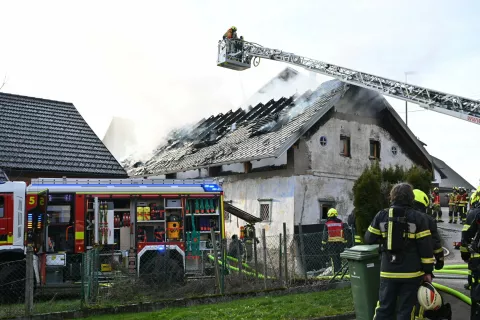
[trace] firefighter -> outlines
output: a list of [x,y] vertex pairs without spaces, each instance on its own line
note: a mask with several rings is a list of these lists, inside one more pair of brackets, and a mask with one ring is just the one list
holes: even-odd
[[466,220],[466,212],[468,201],[468,196],[466,191],[464,187],[460,187],[458,193],[457,198],[457,202],[458,214],[461,220],[461,224],[465,224]]
[[423,281],[431,283],[433,270],[435,262],[432,243],[432,236],[430,232],[426,215],[420,214],[412,208],[414,200],[413,188],[408,183],[401,183],[394,186],[390,193],[391,206],[377,213],[365,234],[364,240],[366,244],[380,244],[381,264],[379,299],[375,312],[374,320],[388,320],[393,319],[402,320],[411,319],[414,312],[414,307],[417,301],[417,290]]
[[232,26],[232,27],[228,29],[226,33],[223,35],[223,39],[237,39],[237,28],[234,26]]
[[439,188],[437,187],[435,187],[432,193],[433,217],[437,219],[437,222],[445,222],[440,218],[442,217],[442,213],[441,209],[440,200]]
[[470,289],[471,301],[472,299],[471,308],[471,319],[480,319],[480,262],[479,233],[480,229],[478,226],[480,222],[480,198],[476,195],[471,199],[469,212],[462,230],[461,242],[461,246],[460,248],[462,260],[468,263],[468,267],[470,275],[468,277],[468,284],[466,287]]
[[344,251],[346,242],[345,237],[344,223],[338,217],[338,211],[334,208],[330,208],[327,214],[327,219],[322,236],[322,251],[327,251],[333,261],[333,268],[332,272],[335,273],[341,269],[341,262],[340,253]]
[[[422,191],[418,189],[413,190],[414,195],[414,199],[413,208],[418,211],[425,214],[427,218],[429,226],[430,231],[432,235],[434,256],[436,261],[435,266],[435,270],[439,270],[443,268],[444,264],[444,253],[439,233],[438,233],[436,221],[433,216],[427,214],[427,209],[430,204],[428,196]],[[418,310],[418,319],[424,319],[427,313],[418,303],[416,306],[416,310]],[[443,317],[439,318],[443,320]]]
[[240,261],[241,259],[243,262],[243,244],[236,234],[233,234],[231,238],[231,242],[229,247],[228,254],[231,257],[236,258]]
[[355,245],[359,245],[364,244],[360,235],[357,231],[356,224],[356,220],[355,209],[353,209],[347,220],[347,222],[350,227],[353,231],[352,233],[354,236],[354,241]]
[[[456,209],[455,208],[455,203],[456,191],[455,193],[456,187],[453,187],[453,188],[452,192],[447,195],[448,199],[449,213],[449,223],[452,223],[453,221],[453,217]],[[456,223],[457,218],[455,218],[455,222],[453,223]]]

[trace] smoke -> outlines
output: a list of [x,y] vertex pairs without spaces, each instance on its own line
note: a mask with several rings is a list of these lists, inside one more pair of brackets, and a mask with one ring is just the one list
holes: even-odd
[[309,107],[318,99],[323,95],[330,91],[337,89],[344,84],[337,80],[331,80],[321,84],[314,92],[310,95],[303,96],[295,102],[293,107],[289,109],[287,113],[280,119],[283,122],[287,122],[294,118],[305,111]]
[[276,121],[271,121],[265,124],[257,130],[267,132],[273,129],[276,124]]
[[307,90],[311,90],[318,86],[318,83],[315,78],[307,76],[307,75],[292,68],[288,67],[268,82],[251,97],[242,103],[240,107],[246,109],[250,106],[255,106],[259,103],[265,104],[272,99],[278,100],[283,97],[289,97],[295,94],[301,94]]

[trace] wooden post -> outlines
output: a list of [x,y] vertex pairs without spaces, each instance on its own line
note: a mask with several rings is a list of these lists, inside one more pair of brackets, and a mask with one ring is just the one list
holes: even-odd
[[305,257],[304,248],[304,242],[302,230],[302,224],[299,224],[299,229],[300,247],[300,252],[303,270],[304,272],[304,278],[306,282],[307,280],[307,270]]
[[282,258],[282,235],[280,232],[279,237],[279,281],[281,285],[283,281]]
[[26,249],[26,263],[25,286],[25,315],[30,316],[33,312],[33,299],[34,279],[33,256],[33,249],[30,245]]
[[263,227],[262,232],[262,236],[263,254],[264,272],[264,281],[265,291],[267,288],[267,252],[266,239],[265,230]]
[[218,258],[217,243],[216,245],[215,231],[213,227],[211,230],[211,239],[213,247],[214,254],[215,274],[215,293],[217,293],[217,288],[220,292],[221,290],[219,272]]
[[253,236],[254,254],[255,273],[255,282],[259,281],[258,280],[258,267],[257,250],[257,244],[256,229],[254,228]]
[[286,224],[284,221],[283,226],[283,246],[284,252],[283,250],[284,258],[284,269],[285,267],[284,274],[285,284],[289,283],[288,282],[288,266],[287,247],[287,239],[286,228]]

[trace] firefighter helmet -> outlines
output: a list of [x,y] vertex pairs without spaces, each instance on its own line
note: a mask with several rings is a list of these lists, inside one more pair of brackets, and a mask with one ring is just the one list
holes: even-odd
[[420,203],[426,207],[430,206],[429,205],[429,199],[427,195],[422,191],[418,189],[414,189],[413,191],[414,195],[414,201]]
[[436,187],[432,190],[436,193],[438,193],[439,189],[440,188]]
[[231,27],[232,31],[236,31],[238,29],[234,26]]
[[441,296],[431,283],[424,282],[419,288],[417,292],[417,296],[419,304],[424,307],[425,310],[435,310],[439,309],[442,305],[442,298]]
[[336,217],[338,214],[337,210],[334,208],[330,208],[327,214],[327,215],[329,218]]

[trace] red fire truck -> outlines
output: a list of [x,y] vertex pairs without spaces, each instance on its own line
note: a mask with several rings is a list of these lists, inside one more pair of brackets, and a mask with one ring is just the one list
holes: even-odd
[[[159,256],[169,260],[170,265],[176,266],[183,277],[190,274],[201,275],[208,267],[209,259],[202,259],[212,248],[212,241],[218,242],[225,237],[222,187],[214,180],[100,179],[34,178],[28,187],[24,182],[0,182],[0,262],[24,260],[27,246],[33,246],[36,285],[70,283],[80,280],[81,254],[92,248],[108,248],[120,263],[128,261],[125,265],[138,275],[155,272],[155,261]],[[3,263],[0,272],[0,285],[21,274],[18,263]],[[101,265],[102,272],[108,273],[112,266],[107,263]]]

